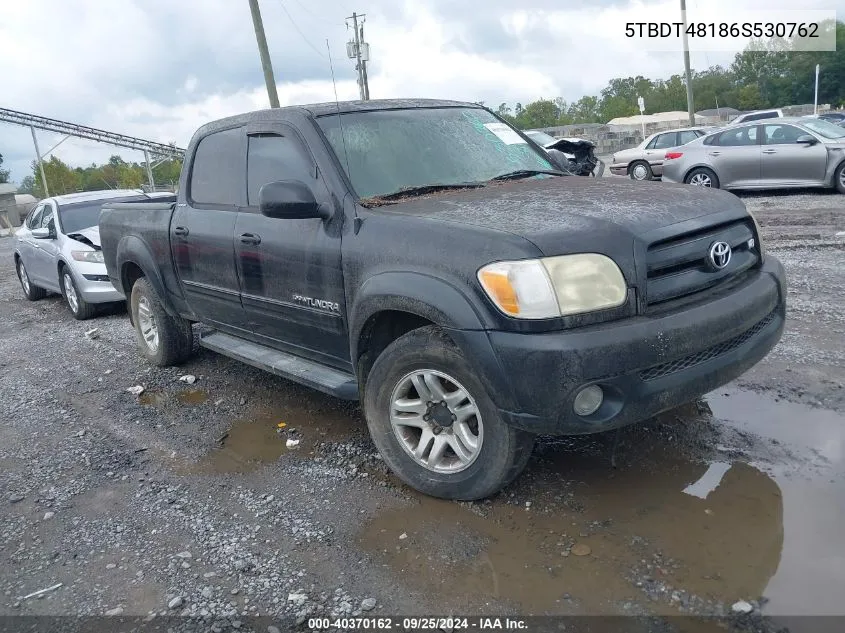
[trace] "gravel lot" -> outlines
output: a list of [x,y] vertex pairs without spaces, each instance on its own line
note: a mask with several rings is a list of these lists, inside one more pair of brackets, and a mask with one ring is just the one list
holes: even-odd
[[[202,350],[181,368],[153,369],[140,359],[125,311],[116,308],[87,323],[74,321],[58,296],[33,303],[25,301],[12,266],[13,239],[0,237],[0,494],[0,616],[113,616],[91,622],[116,626],[120,616],[138,616],[177,629],[282,631],[305,626],[310,615],[487,614],[724,615],[739,630],[802,629],[808,620],[784,621],[784,615],[845,615],[845,225],[845,196],[811,193],[742,196],[763,226],[766,248],[786,265],[790,289],[787,332],[769,357],[735,383],[701,401],[621,432],[611,467],[615,436],[541,439],[525,475],[494,499],[479,503],[449,503],[419,496],[389,475],[370,442],[359,409]],[[68,621],[0,617],[0,631],[48,622],[52,631]],[[658,631],[679,622],[649,623]],[[126,390],[139,384],[145,390],[139,397]]]

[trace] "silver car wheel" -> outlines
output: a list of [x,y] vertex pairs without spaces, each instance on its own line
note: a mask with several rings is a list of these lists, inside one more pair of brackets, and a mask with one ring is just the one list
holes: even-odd
[[64,272],[63,277],[63,285],[67,302],[73,313],[76,314],[79,310],[79,302],[75,287],[71,276],[69,272]]
[[689,180],[689,184],[696,186],[705,187],[712,187],[712,180],[710,176],[705,173],[697,173]]
[[145,344],[151,353],[155,354],[159,345],[159,336],[157,324],[155,316],[152,311],[150,303],[146,296],[139,297],[137,309],[138,313],[138,326]]
[[646,180],[648,173],[647,169],[644,165],[640,163],[635,166],[632,171],[632,175],[634,180],[641,181]]
[[472,465],[480,453],[483,441],[483,423],[477,404],[469,393],[457,380],[439,371],[424,369],[411,372],[399,380],[391,396],[390,422],[395,435],[405,452],[418,464],[431,471],[447,474],[460,472]]
[[18,270],[19,278],[23,289],[28,295],[30,292],[30,284],[28,276],[22,260],[18,260]]
[[839,179],[841,188],[845,189],[845,169],[841,169],[839,175]]

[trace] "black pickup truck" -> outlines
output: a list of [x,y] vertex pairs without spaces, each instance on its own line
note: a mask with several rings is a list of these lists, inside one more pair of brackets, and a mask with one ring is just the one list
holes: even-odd
[[767,354],[781,337],[785,313],[785,281],[781,263],[764,252],[757,223],[734,194],[692,187],[566,176],[539,146],[480,105],[445,101],[389,100],[288,107],[231,117],[200,127],[188,147],[176,204],[106,204],[100,218],[100,236],[109,278],[127,297],[142,353],[157,366],[179,363],[191,352],[195,334],[202,346],[343,399],[361,399],[372,440],[397,476],[428,495],[476,500],[496,492],[519,474],[528,460],[536,434],[586,434],[618,428],[687,402],[737,377]]

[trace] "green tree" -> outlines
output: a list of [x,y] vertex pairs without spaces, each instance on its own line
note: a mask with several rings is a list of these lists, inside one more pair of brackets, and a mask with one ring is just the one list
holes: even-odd
[[34,195],[35,181],[34,177],[32,175],[28,175],[22,179],[18,188],[18,193],[29,194]]
[[[47,183],[47,188],[51,195],[59,195],[76,192],[80,190],[80,182],[77,173],[54,155],[48,160],[43,162],[43,166]],[[45,193],[44,184],[41,178],[41,173],[37,161],[33,161],[32,166],[35,183],[33,189],[35,196],[40,198],[45,197]]]
[[2,170],[3,157],[0,153],[0,183],[7,183],[9,175],[9,170]]
[[558,108],[554,101],[542,99],[530,103],[522,109],[516,117],[516,124],[521,129],[527,129],[549,127],[557,125],[560,113]]

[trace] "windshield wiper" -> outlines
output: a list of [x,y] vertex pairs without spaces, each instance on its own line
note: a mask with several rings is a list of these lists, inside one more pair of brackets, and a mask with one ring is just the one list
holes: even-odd
[[370,200],[388,200],[407,197],[419,196],[446,190],[455,190],[484,187],[484,183],[470,182],[465,183],[445,184],[432,184],[402,188],[394,192],[370,197]]
[[530,169],[522,169],[502,174],[491,179],[493,181],[515,180],[544,174],[548,175],[561,176],[567,175],[564,172],[556,170]]

